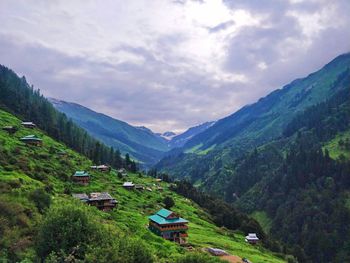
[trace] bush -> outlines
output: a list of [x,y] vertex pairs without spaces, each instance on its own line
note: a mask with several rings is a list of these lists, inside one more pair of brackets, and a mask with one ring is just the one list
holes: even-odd
[[38,209],[41,213],[47,208],[50,206],[51,202],[51,196],[48,194],[42,189],[36,189],[31,193],[29,197],[35,204]]
[[166,209],[169,209],[175,205],[175,203],[173,199],[170,197],[168,196],[164,198],[163,202],[164,204]]
[[148,263],[153,263],[153,256],[144,243],[138,240],[134,240],[127,237],[119,238],[119,235],[111,228],[107,228],[90,208],[77,202],[65,202],[49,209],[45,220],[39,227],[39,231],[36,242],[36,251],[41,260],[47,262],[99,262]]

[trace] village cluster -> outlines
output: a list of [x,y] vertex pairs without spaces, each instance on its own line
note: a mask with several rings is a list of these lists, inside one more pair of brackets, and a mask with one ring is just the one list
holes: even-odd
[[[176,242],[180,244],[186,244],[186,241],[189,221],[180,217],[180,215],[172,211],[163,208],[154,214],[148,217],[149,220],[148,229],[157,235],[165,239]],[[90,194],[82,193],[75,193],[71,195],[89,205],[94,206],[100,210],[105,211],[109,211],[117,207],[118,201],[107,192],[95,192]],[[154,190],[163,191],[163,189],[159,183],[163,180],[155,177],[155,189],[149,186],[145,186],[141,184],[135,184],[131,181],[127,181],[122,184],[122,187],[128,190],[145,190],[151,192]],[[72,176],[72,181],[78,184],[86,186],[90,183],[91,175],[86,171],[76,171]],[[43,146],[43,140],[34,134],[30,134],[19,139],[27,145],[39,146]],[[99,172],[108,173],[112,170],[110,166],[104,164],[91,166],[90,169]],[[221,249],[215,248],[207,248],[207,251],[213,255],[218,256],[227,255],[227,252]],[[245,239],[247,243],[254,244],[258,243],[259,239],[255,233],[249,233]],[[18,127],[12,126],[6,126],[1,128],[11,134],[18,132]],[[33,129],[37,126],[32,122],[22,122],[21,125],[26,128]],[[124,178],[128,176],[127,171],[123,168],[116,170],[120,176]],[[57,154],[62,156],[66,156],[67,152],[60,150]]]

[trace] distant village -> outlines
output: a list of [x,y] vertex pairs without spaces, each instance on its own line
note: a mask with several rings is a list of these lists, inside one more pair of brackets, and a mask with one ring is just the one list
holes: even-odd
[[[148,216],[148,229],[155,234],[167,240],[175,242],[181,245],[185,245],[189,236],[188,232],[189,228],[189,221],[183,218],[177,213],[164,208],[163,208],[153,214]],[[93,192],[89,193],[73,193],[71,196],[88,205],[93,206],[102,211],[110,211],[118,207],[118,202],[109,192]],[[163,188],[161,185],[162,179],[158,178],[154,178],[154,183],[151,185],[136,184],[131,181],[127,181],[128,173],[126,169],[122,168],[116,170],[118,177],[125,179],[121,187],[129,191],[147,191],[151,192],[156,191],[163,192]],[[83,186],[88,186],[91,180],[91,176],[88,170],[76,170],[71,176],[71,180],[76,184]],[[19,139],[28,146],[34,146],[39,147],[43,146],[43,139],[34,134],[29,134]],[[111,173],[112,167],[106,164],[101,164],[99,165],[94,165],[89,167],[89,170],[102,173]],[[205,250],[215,256],[223,256],[228,254],[225,250],[210,247]],[[245,237],[245,241],[253,245],[258,243],[259,239],[255,233],[250,233]],[[16,133],[20,128],[13,126],[6,126],[1,129],[12,135]],[[28,121],[24,121],[20,125],[27,129],[35,129],[36,127],[35,123]],[[63,158],[67,158],[68,154],[67,152],[61,149],[56,152],[57,155]],[[249,262],[249,261],[243,258],[243,262]]]

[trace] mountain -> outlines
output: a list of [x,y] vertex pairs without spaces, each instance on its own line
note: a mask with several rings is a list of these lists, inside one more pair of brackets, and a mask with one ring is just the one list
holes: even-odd
[[157,134],[160,136],[165,139],[169,141],[176,136],[176,133],[169,131],[163,133],[161,134]]
[[[194,202],[172,191],[169,183],[157,182],[155,178],[128,172],[127,180],[151,187],[152,191],[125,190],[122,186],[124,178],[119,177],[117,171],[113,169],[110,173],[99,172],[95,170],[89,170],[91,177],[90,184],[85,186],[72,183],[71,176],[76,170],[88,170],[93,163],[86,157],[70,149],[64,144],[55,140],[38,128],[32,129],[22,127],[20,118],[0,109],[0,127],[13,126],[18,128],[17,132],[10,134],[0,128],[0,223],[0,259],[4,262],[115,262],[135,263],[172,262],[178,263],[189,262],[218,263],[222,261],[201,251],[206,247],[212,246],[222,248],[231,253],[258,262],[282,263],[286,261],[284,254],[272,253],[262,245],[252,246],[244,241],[243,229],[252,229],[252,223],[256,228],[257,222],[236,210],[221,210],[220,213],[210,214]],[[164,206],[163,201],[165,197],[170,197],[176,202],[172,209],[191,222],[189,226],[190,230],[189,237],[191,246],[195,247],[198,252],[188,251],[177,244],[166,240],[150,232],[145,226],[148,222],[148,216],[152,214]],[[107,192],[118,201],[118,207],[109,212],[104,212],[73,198],[71,193]],[[213,223],[215,217],[220,218],[221,214],[230,212],[230,216],[225,217],[228,221],[239,218],[240,222],[239,231],[234,232]],[[42,146],[26,145],[19,138],[32,133],[43,140]],[[164,189],[160,193],[157,189],[158,185]],[[65,151],[65,156],[58,154]]]
[[[188,142],[183,148],[183,152],[168,156],[158,164],[159,168],[176,178],[185,178],[194,183],[201,189],[220,196],[241,210],[250,214],[259,221],[265,231],[274,237],[290,245],[292,253],[302,263],[321,262],[350,262],[350,238],[343,237],[344,233],[350,233],[350,154],[350,55],[346,54],[336,58],[319,71],[314,73],[303,79],[297,80],[251,105],[245,107],[214,125]],[[231,132],[225,129],[231,127]]]
[[[244,153],[271,140],[281,136],[284,129],[287,125],[295,116],[306,108],[326,100],[336,93],[342,86],[337,84],[349,74],[350,60],[350,53],[339,56],[318,71],[304,78],[295,80],[282,88],[275,91],[253,104],[244,107],[233,114],[216,122],[209,128],[193,137],[188,141],[184,145],[176,154],[170,154],[157,164],[157,169],[162,169],[179,178],[187,177],[194,181],[200,181],[204,178],[214,175],[224,169],[225,165]],[[190,166],[199,167],[201,169],[195,169]]]
[[190,128],[183,133],[172,137],[169,143],[170,148],[176,148],[181,147],[193,137],[198,134],[201,133],[216,123],[214,122],[207,122],[200,125],[193,127]]
[[34,122],[40,128],[53,138],[61,141],[76,151],[93,160],[96,164],[107,163],[115,167],[128,166],[127,168],[135,170],[135,163],[129,160],[127,164],[121,157],[119,152],[114,150],[88,135],[86,131],[76,125],[63,114],[56,110],[46,98],[40,94],[39,90],[34,90],[33,86],[29,85],[24,77],[21,78],[16,75],[16,73],[4,66],[0,65],[0,107],[20,117],[24,120]]
[[49,101],[53,104],[56,109],[65,114],[81,127],[90,133],[89,134],[115,149],[119,149],[124,154],[129,153],[131,156],[147,166],[153,165],[163,157],[167,152],[173,148],[181,147],[194,136],[204,131],[208,128],[212,126],[215,122],[209,122],[190,128],[182,134],[177,135],[173,132],[169,131],[162,133],[154,133],[148,128],[143,126],[135,127],[127,123],[97,112],[78,104],[55,99],[49,97]]
[[78,104],[50,98],[49,100],[57,110],[64,113],[76,123],[94,137],[102,141],[107,145],[111,146],[115,149],[119,149],[123,154],[128,153],[140,162],[146,164],[152,164],[159,160],[169,149],[168,145],[163,139],[156,135],[149,129],[145,127],[135,127],[125,122],[115,119],[103,114],[94,111]]

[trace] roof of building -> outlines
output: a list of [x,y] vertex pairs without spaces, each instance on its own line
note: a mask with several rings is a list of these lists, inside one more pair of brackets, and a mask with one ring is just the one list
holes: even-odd
[[23,122],[20,124],[25,125],[36,125],[32,122]]
[[76,171],[74,175],[72,176],[78,177],[82,177],[89,176],[89,174],[87,172],[83,171]]
[[156,214],[165,218],[166,218],[170,215],[174,213],[173,212],[164,208],[163,208],[159,210]]
[[180,217],[177,217],[168,219],[168,217],[174,213],[172,211],[162,208],[164,209],[159,210],[156,214],[149,217],[149,219],[161,225],[163,224],[182,223],[188,223],[188,221]]
[[21,138],[20,140],[32,140],[41,141],[43,140],[38,137],[39,136],[33,135],[28,135],[26,136]]
[[259,239],[256,234],[257,233],[249,233],[246,237],[247,240],[259,240]]
[[123,187],[134,187],[134,184],[131,182],[125,182],[123,185]]
[[114,200],[114,199],[109,193],[105,192],[100,192],[102,193],[91,193],[90,196],[89,201],[108,200]]
[[209,247],[208,249],[207,247],[207,251],[214,255],[228,255],[228,253],[224,250],[216,248]]
[[89,198],[87,194],[83,193],[81,194],[72,194],[72,196],[79,199],[83,201],[88,201]]

